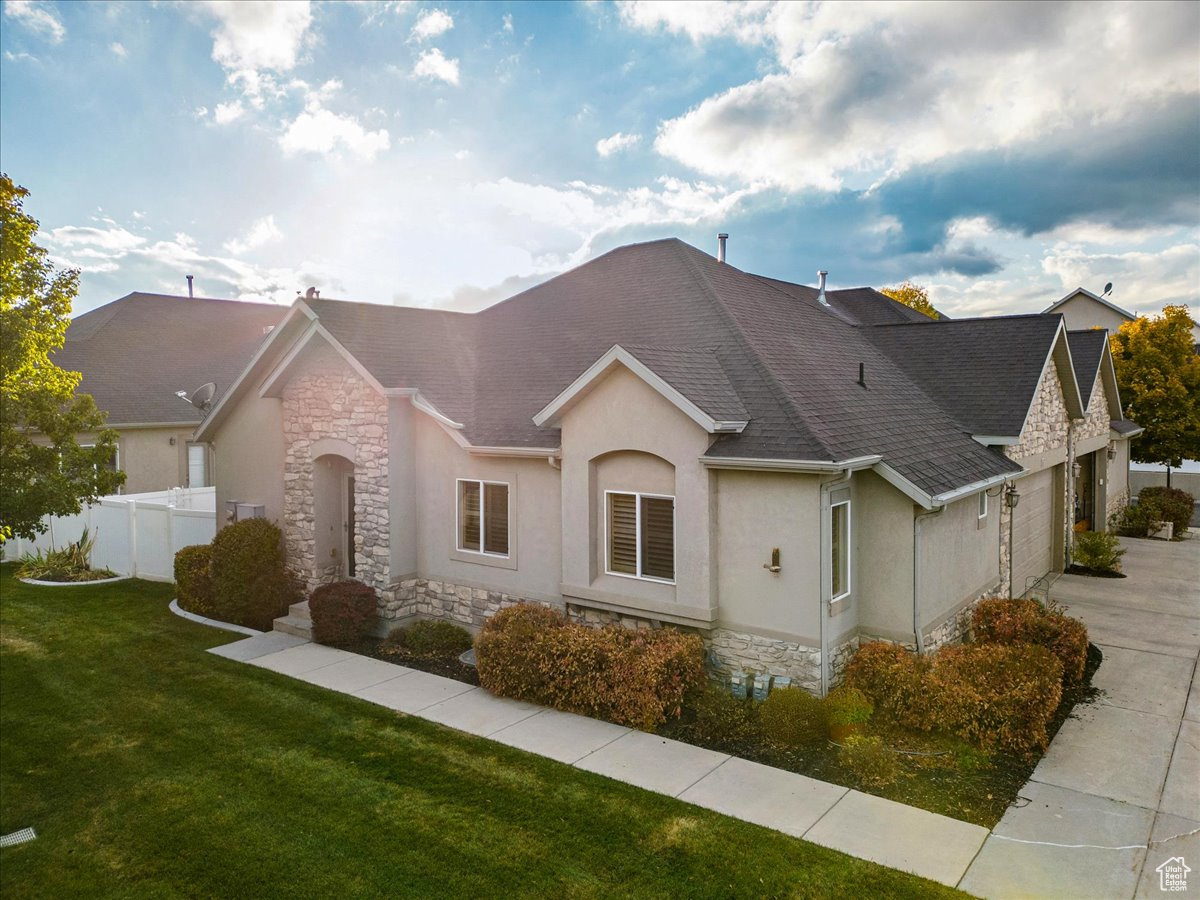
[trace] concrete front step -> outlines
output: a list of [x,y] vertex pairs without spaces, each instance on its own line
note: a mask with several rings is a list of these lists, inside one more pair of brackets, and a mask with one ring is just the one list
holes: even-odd
[[311,619],[310,613],[309,602],[305,600],[290,605],[288,614],[292,617],[302,619],[307,621]]
[[299,637],[312,641],[312,621],[307,615],[302,618],[294,614],[274,619],[274,631]]

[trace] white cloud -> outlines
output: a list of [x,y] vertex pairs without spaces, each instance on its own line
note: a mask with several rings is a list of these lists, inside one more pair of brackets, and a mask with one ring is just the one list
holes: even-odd
[[1154,18],[1141,15],[1129,4],[1076,5],[946,4],[699,4],[687,10],[684,4],[644,5],[621,6],[621,19],[631,27],[680,33],[698,41],[732,38],[761,47],[773,57],[773,72],[705,99],[686,113],[662,123],[655,145],[658,151],[707,175],[771,182],[787,190],[863,187],[911,168],[963,152],[1031,146],[1051,133],[1078,131],[1081,136],[1173,96],[1197,94],[1194,36],[1200,28],[1200,4],[1158,5]]
[[53,263],[82,269],[85,292],[110,299],[128,292],[131,286],[144,290],[158,290],[177,295],[185,288],[185,274],[195,275],[198,292],[202,295],[270,302],[290,303],[299,287],[316,283],[333,290],[340,289],[340,283],[320,265],[305,263],[294,269],[257,266],[241,260],[204,253],[192,236],[181,232],[172,238],[152,242],[132,235],[114,223],[106,229],[76,226],[64,226],[49,233]]
[[438,48],[432,48],[422,53],[413,69],[413,76],[440,80],[453,85],[459,85],[459,63],[457,59],[446,58]]
[[36,57],[26,52],[19,52],[15,54],[9,51],[5,50],[3,55],[6,60],[10,62],[18,62],[22,61],[29,62],[36,64],[40,64],[40,60]]
[[223,245],[226,250],[235,255],[240,255],[248,250],[257,248],[265,244],[282,240],[284,236],[276,225],[273,214],[261,218],[254,222],[243,238],[229,240]]
[[511,13],[506,13],[503,17],[503,23],[502,30],[506,33],[512,34],[514,31],[513,18]]
[[425,9],[420,12],[410,34],[410,39],[416,41],[428,41],[445,33],[454,27],[454,21],[451,15],[441,9]]
[[219,103],[215,108],[213,114],[214,121],[219,125],[223,125],[231,123],[242,117],[245,113],[245,109],[240,102],[234,101],[235,102]]
[[281,72],[290,71],[296,64],[298,55],[305,42],[313,18],[308,0],[292,0],[283,4],[266,0],[206,0],[204,7],[217,19],[212,56],[215,61],[231,72],[270,70]]
[[119,58],[124,59],[129,55],[127,49],[121,42],[114,42],[110,44],[110,51]]
[[49,3],[32,0],[5,0],[4,7],[5,16],[12,19],[53,44],[59,44],[66,38],[66,30],[59,17],[55,8]]
[[631,149],[641,141],[641,135],[620,133],[619,132],[596,142],[595,148],[599,156],[606,158],[615,154]]
[[107,251],[126,251],[145,244],[146,238],[133,234],[107,219],[108,228],[98,228],[87,226],[64,226],[53,229],[49,232],[50,243],[60,247],[87,247]]
[[1200,283],[1200,243],[1191,241],[1152,251],[1139,250],[1090,254],[1079,246],[1059,245],[1047,250],[1042,261],[1042,270],[1058,279],[1062,294],[1082,285],[1099,294],[1106,282],[1114,283],[1113,302],[1131,311],[1144,313],[1156,311],[1168,303],[1196,305],[1196,285]]
[[621,20],[629,26],[649,31],[662,30],[672,34],[683,34],[695,42],[720,37],[732,37],[746,43],[758,43],[766,39],[769,33],[766,16],[773,4],[769,2],[710,2],[706,0],[633,0],[618,5]]
[[206,118],[209,112],[208,107],[201,105],[203,106],[196,107],[193,111],[193,117],[198,120],[202,120]]
[[380,152],[389,148],[391,144],[387,129],[368,131],[352,116],[338,114],[317,105],[307,107],[299,116],[289,123],[279,139],[279,144],[285,154],[310,153],[326,155],[338,155],[342,148],[359,159],[371,160]]

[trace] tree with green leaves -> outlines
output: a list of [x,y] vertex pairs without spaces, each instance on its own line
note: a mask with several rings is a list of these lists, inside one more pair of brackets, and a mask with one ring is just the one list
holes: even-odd
[[[78,270],[55,270],[44,248],[35,243],[39,223],[23,211],[23,201],[30,193],[0,173],[0,543],[16,535],[29,538],[46,529],[42,522],[45,515],[67,515],[79,512],[83,504],[115,491],[124,481],[124,474],[113,469],[117,432],[103,428],[105,419],[90,395],[76,393],[82,374],[64,370],[52,362],[52,354],[63,346],[78,282]],[[79,446],[77,434],[99,431],[92,446]]]
[[1200,360],[1192,334],[1192,320],[1186,305],[1165,306],[1162,314],[1153,318],[1139,317],[1125,324],[1109,339],[1125,417],[1146,429],[1133,443],[1132,456],[1139,462],[1163,464],[1169,468],[1180,466],[1183,459],[1200,459]]
[[929,300],[927,289],[908,280],[900,285],[881,288],[879,292],[937,321],[941,316]]

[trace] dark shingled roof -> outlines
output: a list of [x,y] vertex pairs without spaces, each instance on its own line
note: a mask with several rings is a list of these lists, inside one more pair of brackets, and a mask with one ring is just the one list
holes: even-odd
[[[861,287],[848,289],[826,291],[826,299],[832,309],[852,324],[869,326],[889,324],[932,324],[936,321],[872,288]],[[819,289],[757,275],[763,281],[809,303],[817,304]]]
[[1130,420],[1121,419],[1109,421],[1111,429],[1122,435],[1128,435],[1142,430],[1142,426]]
[[[464,424],[464,437],[477,446],[550,447],[559,445],[558,430],[534,426],[532,418],[610,348],[619,343],[711,415],[750,421],[743,433],[719,435],[709,449],[710,456],[835,461],[876,454],[922,490],[934,495],[1020,469],[1017,465],[973,440],[969,431],[869,337],[880,328],[857,328],[846,316],[817,305],[815,290],[746,274],[674,238],[619,248],[486,310],[472,315],[320,301],[309,303],[324,325],[386,388],[416,387],[444,414]],[[866,366],[866,388],[857,384],[859,362]],[[900,326],[906,330],[940,332],[945,322],[938,327]]]
[[730,422],[746,421],[749,417],[745,407],[730,383],[716,353],[711,350],[682,350],[632,346],[623,348],[671,385],[715,420]]
[[1098,373],[1105,346],[1108,340],[1108,332],[1104,329],[1090,329],[1067,332],[1068,343],[1070,348],[1076,377],[1082,399],[1085,405],[1090,401],[1095,379]]
[[1022,428],[1061,321],[1061,316],[1030,315],[939,321],[933,329],[915,325],[879,326],[863,332],[903,370],[973,434],[988,436],[1017,436]]
[[190,392],[210,380],[217,385],[216,400],[235,382],[265,337],[264,329],[280,322],[288,310],[276,305],[136,292],[74,318],[67,331],[65,346],[54,355],[53,362],[65,369],[84,373],[79,391],[91,394],[112,425],[164,423],[191,425],[200,422],[200,412],[174,394],[179,390]]

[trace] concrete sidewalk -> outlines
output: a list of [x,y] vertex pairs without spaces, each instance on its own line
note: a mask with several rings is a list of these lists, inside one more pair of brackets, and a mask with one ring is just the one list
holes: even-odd
[[1103,697],[1064,724],[1015,803],[992,832],[959,886],[968,892],[987,897],[1121,898],[1161,896],[1157,866],[1181,855],[1200,873],[1200,684],[1197,680],[1197,659],[1200,654],[1200,537],[1177,543],[1125,539],[1124,580],[1065,576],[1053,586],[1051,597],[1088,625],[1090,638],[1105,654],[1093,684],[1104,691]]
[[856,856],[953,886],[957,884],[989,834],[984,828],[813,779],[609,723],[494,696],[481,688],[277,633],[269,633],[212,649],[214,654],[242,661],[612,778]]

